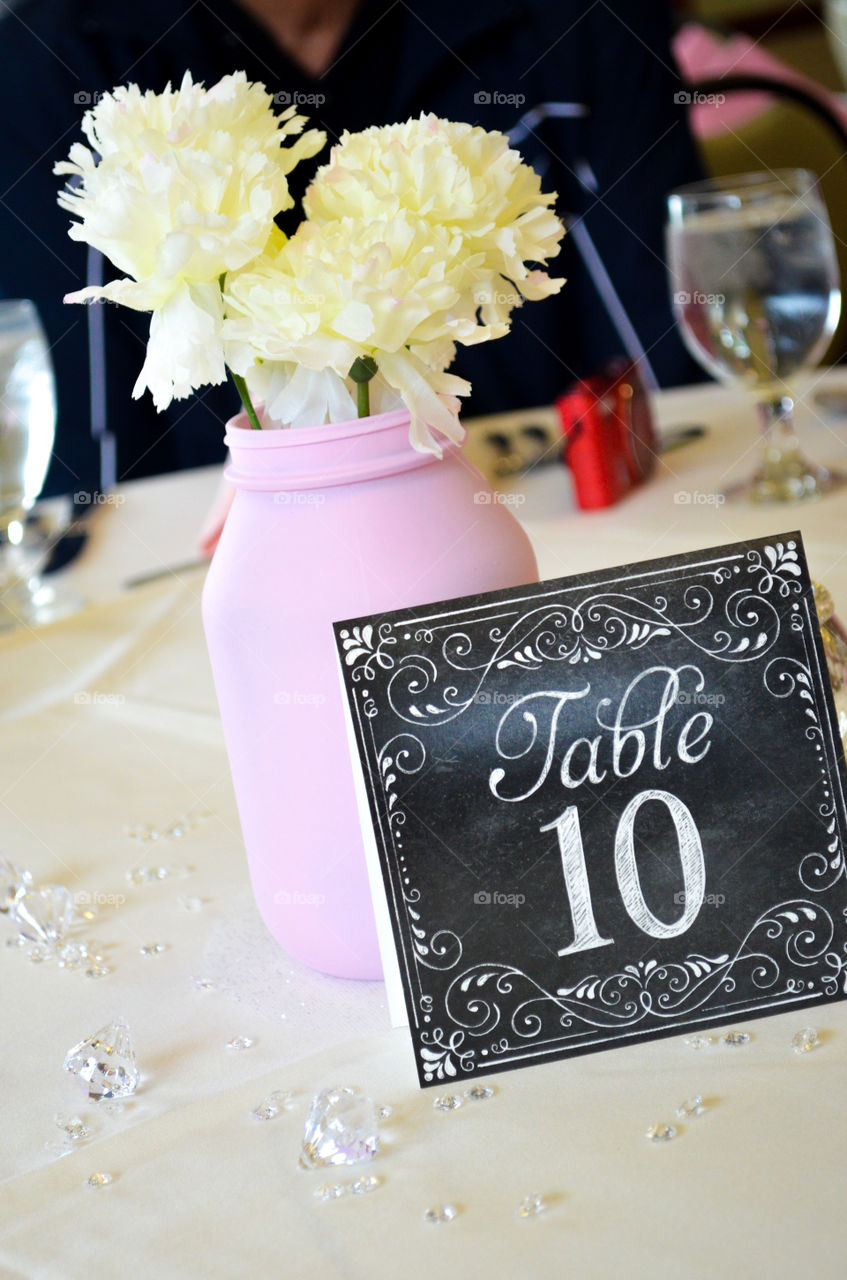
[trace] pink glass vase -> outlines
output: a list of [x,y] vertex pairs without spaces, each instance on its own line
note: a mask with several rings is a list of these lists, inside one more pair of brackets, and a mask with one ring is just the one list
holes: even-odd
[[237,492],[204,586],[203,618],[255,897],[265,922],[280,944],[294,957],[327,973],[350,978],[379,978],[381,969],[350,763],[332,621],[535,581],[538,567],[525,532],[458,448],[448,445],[441,460],[411,449],[408,412],[400,410],[343,423],[293,430],[250,430],[243,415],[228,423],[229,477]]

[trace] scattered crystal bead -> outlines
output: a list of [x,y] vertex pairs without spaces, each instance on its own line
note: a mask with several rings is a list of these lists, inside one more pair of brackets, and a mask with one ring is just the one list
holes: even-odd
[[807,1053],[813,1050],[819,1046],[821,1042],[816,1028],[807,1027],[796,1033],[792,1039],[792,1046],[795,1052],[799,1054]]
[[28,945],[26,953],[27,957],[31,963],[38,964],[50,961],[54,956],[53,950],[45,944],[37,943]]
[[443,1112],[448,1112],[460,1108],[463,1104],[463,1098],[459,1095],[444,1094],[446,1095],[438,1095],[433,1102],[433,1108]]
[[540,1195],[536,1194],[526,1196],[518,1207],[518,1217],[525,1219],[532,1218],[537,1216],[546,1210],[548,1206],[544,1198]]
[[0,856],[0,914],[8,912],[19,897],[32,886],[32,877],[30,872],[19,867],[9,859],[4,856]]
[[140,1078],[130,1034],[125,1022],[117,1021],[107,1025],[69,1050],[64,1061],[64,1070],[75,1075],[87,1084],[89,1098],[94,1099],[124,1097],[134,1093]]
[[78,1116],[70,1117],[56,1116],[56,1122],[57,1126],[62,1129],[65,1134],[68,1141],[75,1144],[84,1141],[90,1136],[91,1132],[82,1119]]
[[377,1189],[381,1184],[381,1180],[378,1176],[372,1175],[357,1178],[351,1185],[350,1190],[355,1195],[359,1195],[368,1194]]
[[202,910],[205,904],[203,898],[182,894],[177,896],[177,903],[181,908],[190,913],[196,913]]
[[64,886],[48,884],[37,888],[28,888],[10,905],[9,914],[20,933],[29,941],[53,948],[61,942],[74,921],[75,908],[72,896]]
[[496,1090],[492,1087],[479,1085],[474,1085],[467,1089],[465,1096],[472,1101],[477,1101],[486,1100],[494,1096]]
[[263,1100],[251,1113],[252,1118],[261,1121],[267,1121],[273,1119],[283,1110],[287,1109],[293,1099],[290,1091],[281,1091],[277,1090],[267,1095]]
[[709,1035],[697,1034],[685,1039],[685,1044],[689,1047],[698,1051],[710,1047],[713,1043],[713,1037]]
[[442,1224],[451,1222],[456,1218],[458,1211],[454,1205],[450,1204],[442,1204],[427,1209],[424,1214],[424,1221],[431,1224]]
[[216,990],[216,985],[212,980],[197,976],[192,976],[191,981],[195,988],[204,992],[211,992]]
[[88,944],[81,942],[67,942],[60,947],[57,953],[57,962],[59,968],[74,969],[82,967],[89,959],[89,949]]
[[180,823],[176,823],[167,828],[165,835],[171,838],[181,838],[185,833],[185,827]]
[[99,964],[95,964],[85,970],[85,977],[91,979],[96,979],[110,974],[114,971],[110,966]]
[[661,1143],[670,1141],[677,1136],[677,1130],[675,1126],[667,1124],[658,1124],[650,1127],[646,1132],[647,1139],[654,1143]]
[[707,1108],[704,1104],[702,1095],[695,1095],[683,1101],[677,1108],[676,1113],[677,1117],[681,1119],[691,1119],[703,1115]]
[[160,942],[155,942],[143,945],[139,949],[139,954],[143,956],[150,956],[164,953],[168,948],[168,944]]
[[90,1188],[100,1188],[111,1184],[113,1180],[113,1175],[107,1172],[99,1171],[90,1175],[86,1181],[86,1186]]
[[383,1120],[389,1119],[393,1114],[393,1107],[389,1105],[382,1105],[377,1108],[377,1118]]
[[328,1201],[337,1199],[346,1194],[346,1187],[341,1184],[330,1184],[326,1183],[318,1186],[314,1192],[314,1197],[322,1201]]
[[254,1046],[255,1040],[246,1036],[235,1036],[226,1043],[226,1049],[234,1051],[241,1051],[249,1049]]
[[312,1099],[306,1122],[300,1160],[300,1166],[307,1169],[328,1165],[353,1164],[373,1158],[378,1153],[379,1141],[375,1108],[372,1100],[354,1088],[335,1086],[323,1090]]
[[743,1031],[732,1030],[725,1033],[721,1036],[722,1042],[727,1045],[736,1046],[747,1044],[752,1038],[750,1033]]

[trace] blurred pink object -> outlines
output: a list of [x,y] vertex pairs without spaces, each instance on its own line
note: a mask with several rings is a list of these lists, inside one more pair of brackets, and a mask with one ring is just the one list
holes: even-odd
[[203,590],[203,617],[255,896],[268,928],[292,956],[324,972],[349,978],[378,978],[381,970],[352,775],[332,621],[537,581],[536,561],[525,532],[455,445],[445,445],[443,460],[413,450],[408,441],[409,413],[400,410],[363,419],[305,429],[250,431],[242,415],[229,423],[226,439],[233,460],[226,474],[237,491]]
[[216,548],[235,495],[235,488],[226,479],[222,478],[212,504],[198,536],[198,548],[201,554],[211,557]]
[[[748,37],[739,34],[723,39],[699,24],[689,23],[682,27],[673,41],[673,50],[683,78],[688,85],[695,85],[707,79],[745,73],[764,75],[783,83],[795,85],[821,100],[847,125],[847,108],[839,97],[769,53]],[[775,101],[768,93],[735,91],[727,94],[726,102],[693,104],[690,119],[695,135],[707,139],[741,127],[766,111]]]

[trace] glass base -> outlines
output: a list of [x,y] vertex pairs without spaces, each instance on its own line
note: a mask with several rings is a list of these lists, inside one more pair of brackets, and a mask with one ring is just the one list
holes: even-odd
[[25,580],[19,578],[0,589],[0,632],[11,630],[18,627],[32,627],[54,622],[72,614],[83,607],[84,600],[70,593],[59,591],[38,576]]
[[731,501],[745,500],[758,504],[790,503],[814,500],[843,487],[847,482],[847,475],[813,464],[801,456],[796,456],[789,461],[783,458],[779,469],[761,468],[748,480],[728,487],[724,492],[724,497]]

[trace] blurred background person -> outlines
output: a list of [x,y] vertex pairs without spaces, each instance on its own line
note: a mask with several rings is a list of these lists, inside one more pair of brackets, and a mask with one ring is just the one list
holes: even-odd
[[[212,387],[158,415],[148,394],[134,402],[130,393],[142,363],[150,317],[113,306],[64,307],[63,294],[99,279],[101,259],[67,236],[68,215],[55,204],[60,183],[51,170],[80,136],[81,114],[103,92],[128,81],[160,92],[168,81],[178,85],[186,69],[208,85],[235,69],[266,85],[281,108],[293,104],[333,141],[344,131],[402,120],[423,111],[505,132],[558,197],[557,210],[572,229],[552,270],[569,280],[563,293],[514,316],[513,331],[493,348],[461,349],[453,370],[474,382],[465,416],[551,402],[575,377],[590,373],[606,358],[623,352],[640,358],[648,380],[664,386],[701,377],[683,348],[671,316],[663,253],[664,196],[667,190],[699,175],[670,46],[669,7],[654,0],[615,0],[596,6],[580,0],[488,0],[482,5],[433,0],[416,7],[379,0],[210,0],[178,10],[171,0],[14,0],[0,0],[0,112],[5,142],[0,154],[0,296],[34,298],[46,326],[57,375],[59,403],[57,442],[44,494],[69,492],[221,460],[223,424],[239,407],[232,386]],[[298,169],[292,193],[298,199],[313,167],[328,158],[328,151]]]

